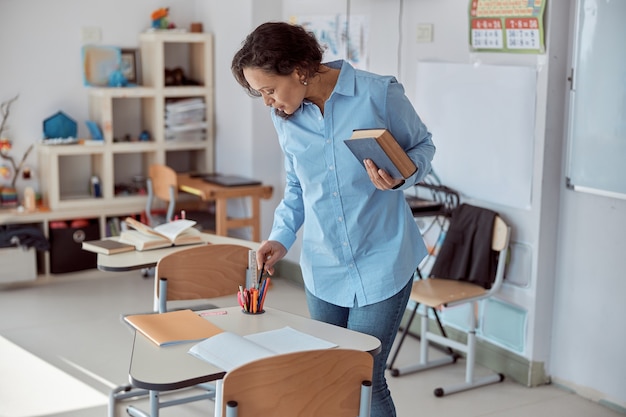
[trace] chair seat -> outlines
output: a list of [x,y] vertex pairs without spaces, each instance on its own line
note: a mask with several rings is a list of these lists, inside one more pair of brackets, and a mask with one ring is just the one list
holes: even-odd
[[435,308],[441,307],[455,302],[472,298],[486,294],[488,291],[481,286],[473,284],[469,282],[449,279],[433,278],[428,278],[415,281],[412,287],[411,300],[430,307]]

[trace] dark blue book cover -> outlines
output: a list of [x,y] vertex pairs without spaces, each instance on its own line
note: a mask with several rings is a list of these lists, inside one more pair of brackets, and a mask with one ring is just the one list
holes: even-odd
[[371,138],[350,139],[344,141],[348,147],[363,166],[365,167],[364,163],[364,159],[371,159],[379,169],[383,169],[394,178],[403,178],[403,177],[392,161],[378,143],[375,138],[371,137]]

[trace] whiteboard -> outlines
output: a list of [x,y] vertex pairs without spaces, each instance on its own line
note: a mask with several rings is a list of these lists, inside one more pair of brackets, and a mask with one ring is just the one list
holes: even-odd
[[572,57],[573,81],[570,92],[568,139],[567,184],[575,190],[593,192],[619,198],[626,198],[626,48],[623,43],[626,38],[626,26],[624,22],[626,15],[626,1],[600,1],[580,0],[577,2],[574,52]]
[[536,68],[519,66],[478,65],[436,62],[419,62],[417,68],[417,92],[415,104],[416,109],[431,132],[437,149],[433,162],[433,168],[443,184],[456,190],[467,197],[517,208],[530,208],[531,201],[535,120]]

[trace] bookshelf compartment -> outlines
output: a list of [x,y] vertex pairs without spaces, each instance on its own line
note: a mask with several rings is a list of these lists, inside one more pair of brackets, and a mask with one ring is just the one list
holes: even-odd
[[[85,200],[92,201],[103,197],[107,186],[102,180],[104,176],[103,165],[103,156],[99,154],[94,154],[90,155],[58,155],[58,164],[59,202],[71,203],[74,200]],[[92,194],[92,177],[97,177],[99,184],[99,190],[95,192],[100,196]]]
[[209,167],[206,163],[206,149],[197,149],[195,150],[172,150],[166,152],[166,165],[178,172],[211,172]]
[[[112,98],[112,142],[116,143],[121,142],[136,142],[153,141],[157,131],[155,120],[155,99],[152,97],[135,97],[131,98]],[[142,136],[145,131],[148,135],[148,140]]]
[[135,196],[146,196],[146,179],[148,175],[149,166],[156,161],[156,152],[125,152],[123,153],[115,153],[113,156],[113,168],[114,194],[116,198]]

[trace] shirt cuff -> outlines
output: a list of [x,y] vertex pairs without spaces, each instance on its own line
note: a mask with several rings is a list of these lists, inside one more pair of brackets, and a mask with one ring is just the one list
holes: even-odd
[[395,190],[401,187],[405,184],[405,180],[402,180],[401,182],[392,188],[392,190]]

